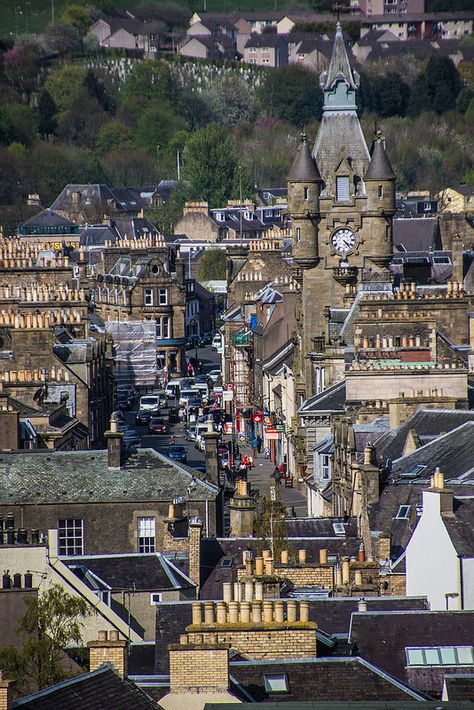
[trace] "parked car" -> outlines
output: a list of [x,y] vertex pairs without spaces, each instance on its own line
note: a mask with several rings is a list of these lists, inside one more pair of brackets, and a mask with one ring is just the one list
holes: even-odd
[[211,379],[208,374],[198,374],[200,375],[196,375],[194,385],[195,386],[199,384],[204,384],[208,386],[209,387],[207,388],[212,387],[213,383],[212,377]]
[[212,370],[208,373],[208,377],[212,380],[214,384],[217,384],[222,381],[222,375],[221,370],[217,369],[213,370]]
[[187,458],[186,451],[184,447],[180,445],[171,445],[168,450],[168,457],[173,460],[177,461],[181,463],[186,463]]
[[148,434],[166,434],[167,428],[166,424],[162,418],[152,417],[148,424]]
[[147,425],[149,422],[152,416],[152,411],[148,409],[141,409],[137,411],[135,418],[135,424],[138,425]]

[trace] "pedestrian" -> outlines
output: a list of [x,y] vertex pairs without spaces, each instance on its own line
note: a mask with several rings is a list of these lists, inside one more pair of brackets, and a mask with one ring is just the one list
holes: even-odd
[[253,453],[253,457],[256,458],[257,458],[258,450],[258,441],[256,436],[253,436],[252,440],[251,441],[251,445]]
[[257,440],[257,449],[259,455],[262,451],[262,447],[263,443],[262,437],[259,435],[258,434],[256,438]]
[[193,366],[191,362],[189,362],[187,368],[187,372],[189,377],[192,377],[194,374],[194,370]]

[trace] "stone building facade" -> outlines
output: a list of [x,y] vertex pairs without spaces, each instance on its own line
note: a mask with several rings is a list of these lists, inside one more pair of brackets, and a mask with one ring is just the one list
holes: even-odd
[[302,281],[302,305],[300,311],[299,346],[300,373],[297,387],[303,397],[311,396],[315,391],[313,354],[326,345],[325,308],[350,307],[363,271],[378,271],[389,262],[392,251],[392,219],[395,212],[395,176],[385,151],[383,138],[377,134],[370,154],[356,112],[356,98],[360,78],[350,65],[340,25],[338,25],[329,69],[321,75],[321,84],[324,94],[323,116],[312,154],[304,137],[294,161],[288,181],[288,202],[293,221],[293,257],[297,266],[296,277]]

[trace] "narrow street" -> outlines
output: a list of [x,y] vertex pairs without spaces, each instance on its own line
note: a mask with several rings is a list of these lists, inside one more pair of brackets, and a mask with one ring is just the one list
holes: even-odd
[[[205,458],[204,453],[195,448],[194,441],[187,441],[185,434],[186,427],[184,423],[168,424],[168,432],[164,435],[149,435],[145,425],[135,425],[135,418],[137,403],[135,403],[133,410],[125,413],[125,420],[129,427],[134,428],[141,437],[142,446],[151,448],[165,453],[173,434],[177,444],[184,446],[187,456],[187,466],[194,467],[204,465]],[[260,494],[270,497],[270,486],[277,485],[271,475],[274,469],[274,464],[261,453],[254,461],[254,466],[248,473],[248,479],[254,487],[258,489]],[[291,515],[291,510],[299,517],[305,517],[307,509],[306,498],[297,488],[286,488],[283,481],[280,486],[281,501]],[[198,349],[198,357],[202,364],[203,374],[220,367],[220,355],[208,345],[207,347]],[[249,455],[253,453],[248,445],[240,445],[240,451]],[[223,441],[229,441],[231,437],[223,435]],[[194,349],[187,352],[187,355],[194,355]],[[164,413],[165,422],[167,420],[166,411]]]

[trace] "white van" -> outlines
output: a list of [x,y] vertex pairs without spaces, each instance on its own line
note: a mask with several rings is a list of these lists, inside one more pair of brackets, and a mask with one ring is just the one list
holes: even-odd
[[196,383],[191,386],[191,389],[196,391],[203,399],[207,400],[209,397],[209,388],[207,384],[205,383]]
[[159,412],[159,400],[160,400],[159,396],[153,395],[145,395],[140,398],[139,407],[140,410],[150,410],[154,411]]

